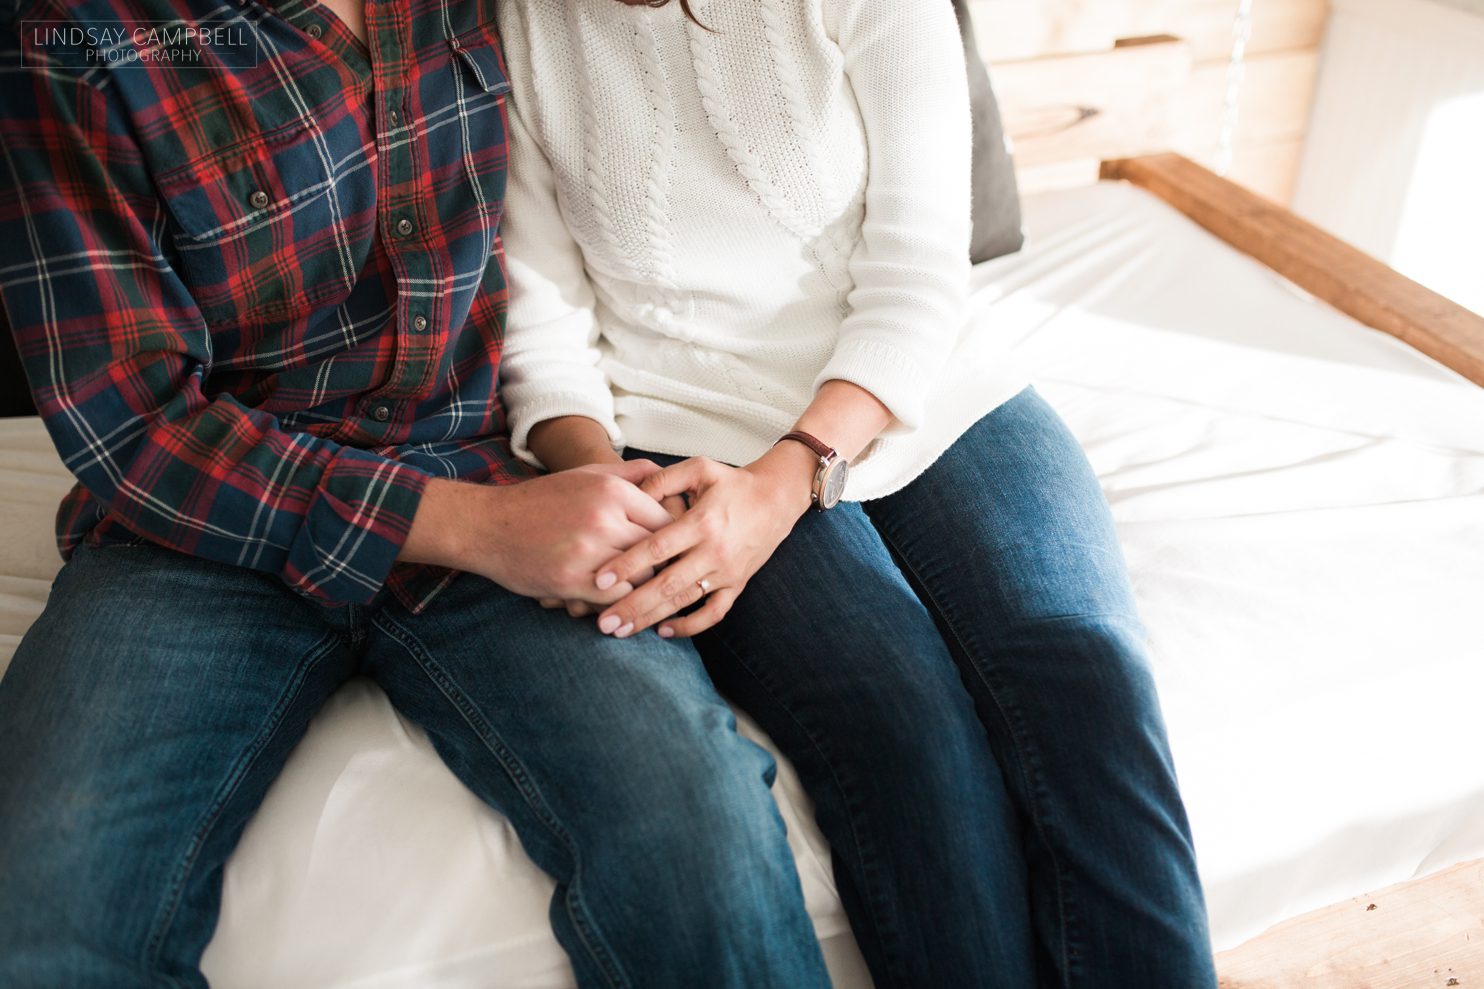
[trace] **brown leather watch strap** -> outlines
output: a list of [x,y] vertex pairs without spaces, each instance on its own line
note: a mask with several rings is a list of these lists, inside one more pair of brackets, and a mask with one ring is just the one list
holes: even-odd
[[783,436],[776,442],[782,442],[786,440],[792,440],[802,443],[813,451],[822,459],[827,460],[837,455],[834,449],[816,437],[806,432],[800,431],[792,431]]

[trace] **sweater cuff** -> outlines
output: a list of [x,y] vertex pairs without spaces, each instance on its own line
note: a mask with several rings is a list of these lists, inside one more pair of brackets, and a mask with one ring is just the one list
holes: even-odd
[[545,394],[533,401],[519,403],[518,408],[509,409],[512,451],[521,461],[541,469],[546,469],[529,447],[528,442],[531,429],[540,423],[551,419],[569,416],[579,416],[593,420],[603,427],[614,450],[621,453],[624,445],[623,437],[615,421],[611,394],[605,391],[602,399],[580,392],[561,392]]
[[868,391],[894,415],[900,425],[889,432],[900,432],[918,428],[922,424],[931,376],[918,356],[895,346],[871,339],[846,338],[840,340],[831,358],[814,382],[815,392],[828,380],[843,380],[858,385]]

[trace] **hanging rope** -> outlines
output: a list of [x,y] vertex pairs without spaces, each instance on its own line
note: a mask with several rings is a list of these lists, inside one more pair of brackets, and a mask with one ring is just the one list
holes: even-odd
[[1226,88],[1221,114],[1221,122],[1214,162],[1216,173],[1226,176],[1232,165],[1235,135],[1240,115],[1241,92],[1245,76],[1245,54],[1252,32],[1252,14],[1254,0],[1238,0],[1233,26],[1232,52],[1228,67]]

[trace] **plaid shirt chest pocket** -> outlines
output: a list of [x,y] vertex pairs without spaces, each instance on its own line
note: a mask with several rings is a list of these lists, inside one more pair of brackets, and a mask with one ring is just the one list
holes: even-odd
[[475,193],[479,210],[491,225],[496,225],[503,212],[506,181],[507,96],[511,88],[504,66],[495,24],[491,22],[451,38],[448,43],[453,55],[453,101],[460,126],[429,129],[430,152],[434,160],[461,159]]
[[299,118],[160,174],[156,181],[177,228],[174,239],[183,274],[207,324],[244,327],[295,319],[346,298],[368,253],[374,222],[375,187],[370,169],[360,169],[353,181],[336,177],[330,144],[314,124]]

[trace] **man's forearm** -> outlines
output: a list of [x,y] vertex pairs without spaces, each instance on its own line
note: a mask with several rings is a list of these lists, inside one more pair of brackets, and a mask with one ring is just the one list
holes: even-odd
[[596,568],[650,533],[670,524],[670,514],[635,485],[658,469],[652,463],[619,462],[557,473],[509,485],[483,485],[437,479],[428,481],[398,561],[435,565],[478,574],[522,596],[588,600],[596,604],[618,599],[616,593],[597,594],[592,587]]
[[472,528],[483,523],[497,507],[498,489],[475,484],[436,478],[428,482],[418,506],[407,538],[398,556],[398,562],[436,565],[461,570],[469,569],[469,551],[478,541]]
[[[481,546],[487,546],[494,539],[501,515],[503,488],[434,478],[427,484],[407,538],[398,557],[399,562],[423,563],[473,571],[489,561],[472,559]],[[621,457],[613,450],[603,427],[593,420],[578,416],[567,416],[541,422],[530,430],[530,448],[549,470],[555,472],[592,464],[621,462]]]

